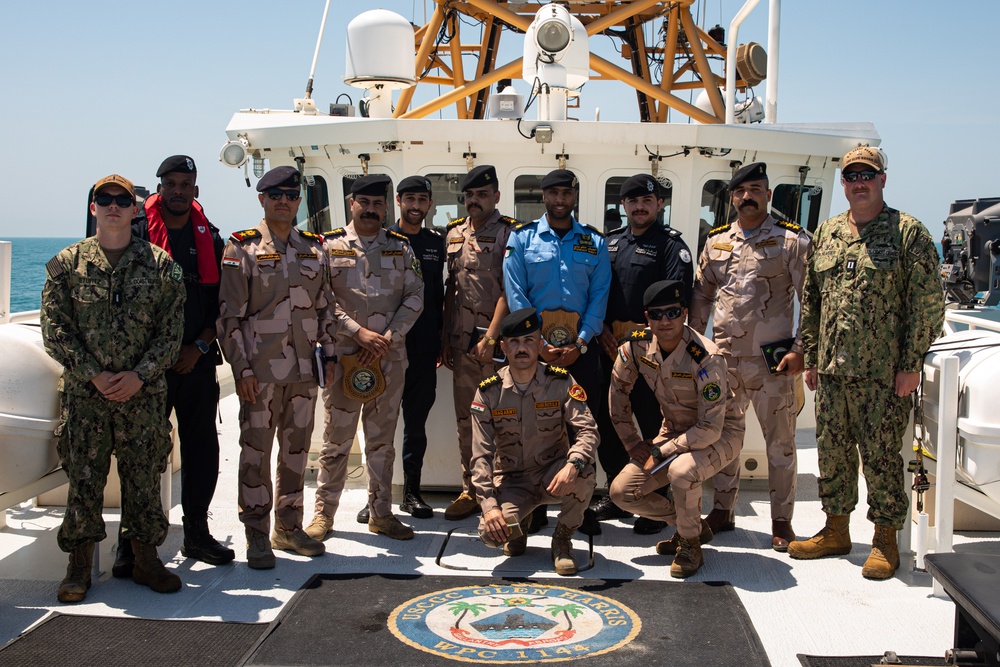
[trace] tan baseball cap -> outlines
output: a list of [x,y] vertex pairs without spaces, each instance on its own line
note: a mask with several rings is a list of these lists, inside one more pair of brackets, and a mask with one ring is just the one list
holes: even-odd
[[111,174],[100,179],[95,185],[93,191],[95,196],[102,188],[112,185],[117,185],[125,189],[134,199],[135,197],[135,189],[132,182],[120,175],[116,174]]
[[884,171],[885,167],[883,163],[882,157],[878,150],[866,145],[862,145],[847,152],[841,160],[841,169],[842,171],[852,164],[864,164],[872,167],[877,171]]

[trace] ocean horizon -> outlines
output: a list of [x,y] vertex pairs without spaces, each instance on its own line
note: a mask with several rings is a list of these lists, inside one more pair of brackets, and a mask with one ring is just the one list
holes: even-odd
[[12,245],[11,274],[11,283],[10,287],[11,297],[10,309],[11,313],[39,310],[41,293],[46,277],[45,264],[61,250],[82,239],[70,237],[5,237],[0,240],[10,241]]

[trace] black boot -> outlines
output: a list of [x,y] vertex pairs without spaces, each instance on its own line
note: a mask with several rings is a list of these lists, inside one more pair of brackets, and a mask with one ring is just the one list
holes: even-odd
[[214,565],[219,565],[231,562],[235,557],[234,551],[222,545],[212,537],[208,529],[207,516],[195,517],[183,517],[184,533],[184,539],[181,551],[183,556],[196,559]]
[[115,560],[112,569],[112,575],[116,578],[131,578],[133,571],[135,561],[130,539],[123,539],[121,526],[119,526],[118,539]]
[[422,499],[420,491],[420,474],[408,474],[404,473],[404,483],[403,500],[400,504],[400,511],[411,514],[414,518],[423,519],[432,518],[433,514],[433,509]]
[[533,510],[532,517],[528,531],[528,534],[536,534],[544,527],[548,525],[547,509],[547,505],[540,505]]

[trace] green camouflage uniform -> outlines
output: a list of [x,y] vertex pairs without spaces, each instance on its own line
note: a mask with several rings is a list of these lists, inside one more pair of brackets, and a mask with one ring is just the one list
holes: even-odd
[[819,466],[819,492],[825,513],[839,515],[852,513],[858,499],[857,475],[859,451],[868,488],[869,521],[901,530],[906,518],[908,500],[900,448],[913,398],[895,396],[895,373],[921,371],[923,354],[940,333],[943,317],[943,294],[939,278],[939,258],[930,233],[913,217],[884,205],[882,212],[854,237],[847,212],[823,222],[813,240],[804,290],[800,329],[806,367],[819,370],[816,410]]
[[[88,542],[102,541],[106,536],[102,513],[103,492],[113,450],[117,455],[122,488],[122,523],[130,528],[130,537],[152,545],[162,544],[169,525],[160,503],[160,474],[164,471],[171,446],[168,421],[164,420],[166,391],[165,370],[174,363],[180,350],[185,294],[182,269],[162,250],[134,237],[115,268],[111,267],[94,236],[68,247],[47,263],[47,280],[42,292],[41,323],[46,352],[64,367],[58,388],[61,394],[61,422],[56,431],[60,459],[70,481],[66,512],[57,540],[61,550],[68,552]],[[140,390],[125,403],[106,400],[90,380],[105,370],[114,373],[133,370],[146,379]]]

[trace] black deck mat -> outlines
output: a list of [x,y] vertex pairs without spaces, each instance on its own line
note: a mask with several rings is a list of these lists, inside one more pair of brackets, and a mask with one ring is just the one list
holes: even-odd
[[269,626],[264,624],[182,620],[166,620],[67,615],[57,613],[31,630],[13,640],[0,651],[0,666],[63,667],[70,664],[76,667],[122,665],[133,667],[221,667],[238,664]]
[[[798,658],[803,667],[868,667],[879,664],[884,656],[816,656],[797,654]],[[939,658],[899,655],[898,659],[903,666],[943,666],[947,664],[943,657]]]
[[541,663],[570,659],[582,665],[668,664],[677,667],[769,667],[770,663],[744,607],[732,587],[727,583],[562,579],[539,580],[361,574],[355,575],[315,575],[293,596],[246,664],[258,667],[277,665],[402,665],[413,666],[459,664],[455,661],[484,663]]

